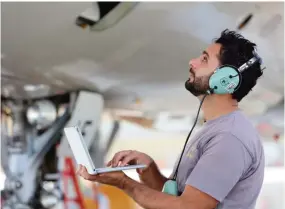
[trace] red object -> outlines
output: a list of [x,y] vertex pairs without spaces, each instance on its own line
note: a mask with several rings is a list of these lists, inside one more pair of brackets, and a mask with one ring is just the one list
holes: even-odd
[[280,134],[276,133],[275,135],[274,133],[273,139],[277,142],[279,140],[280,136]]
[[[65,167],[63,173],[62,171],[63,179],[64,195],[63,199],[64,203],[64,208],[67,209],[68,209],[68,205],[67,203],[71,201],[77,203],[80,209],[84,209],[84,202],[83,197],[80,190],[78,179],[77,179],[72,158],[68,157],[66,158],[65,159]],[[67,195],[69,190],[68,189],[69,185],[70,187],[68,180],[70,177],[74,186],[76,197],[74,198],[69,198]]]

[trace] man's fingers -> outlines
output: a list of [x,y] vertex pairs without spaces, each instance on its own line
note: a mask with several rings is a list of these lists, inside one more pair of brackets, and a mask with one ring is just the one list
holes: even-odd
[[83,173],[88,173],[86,167],[85,166],[81,166],[81,169]]
[[82,168],[83,166],[79,164],[79,166],[76,172],[78,175],[81,175],[82,171]]
[[85,167],[81,165],[80,166],[78,173],[80,176],[87,180],[91,180],[92,181],[96,180],[96,175],[90,175],[87,170],[86,167]]
[[123,158],[133,152],[129,150],[126,151],[122,151],[115,154],[112,160],[112,167],[117,167],[120,161],[122,161]]
[[111,166],[112,164],[112,160],[111,160],[105,165],[107,166]]
[[117,153],[116,153],[113,158],[111,164],[112,167],[117,167],[119,163],[124,157],[124,156],[128,155],[131,151],[122,151]]
[[82,177],[86,179],[87,177],[88,179],[89,174],[87,170],[84,166],[81,166],[81,168],[80,173]]
[[138,156],[138,153],[134,152],[124,157],[124,159],[122,161],[120,166],[124,166],[128,164],[130,164],[131,161],[133,161],[137,160]]

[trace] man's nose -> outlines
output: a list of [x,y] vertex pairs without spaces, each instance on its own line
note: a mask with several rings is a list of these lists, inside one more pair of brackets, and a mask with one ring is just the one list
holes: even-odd
[[193,67],[191,68],[196,69],[199,65],[198,59],[191,59],[189,62],[189,67]]

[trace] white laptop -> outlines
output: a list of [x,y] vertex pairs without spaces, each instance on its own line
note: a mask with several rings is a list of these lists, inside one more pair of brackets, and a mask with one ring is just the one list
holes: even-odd
[[83,137],[79,128],[80,127],[74,126],[76,127],[68,127],[64,128],[64,131],[74,156],[77,163],[82,165],[85,166],[89,174],[94,174],[110,172],[126,170],[142,168],[146,168],[146,165],[132,165],[115,167],[95,168],[94,164],[91,158]]

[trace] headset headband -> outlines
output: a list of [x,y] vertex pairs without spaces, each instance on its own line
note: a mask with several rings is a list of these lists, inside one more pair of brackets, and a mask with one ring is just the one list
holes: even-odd
[[259,62],[261,66],[262,62],[262,61],[255,51],[253,51],[253,57],[243,64],[238,68],[225,65],[226,66],[219,67],[209,79],[209,91],[206,93],[211,94],[213,93],[218,94],[226,94],[230,93],[231,94],[235,92],[240,86],[242,81],[242,72],[249,68],[257,62]]
[[257,62],[260,62],[258,63],[262,64],[262,61],[258,54],[254,51],[253,52],[254,57],[252,58],[248,61],[238,68],[238,71],[241,73],[248,68]]

